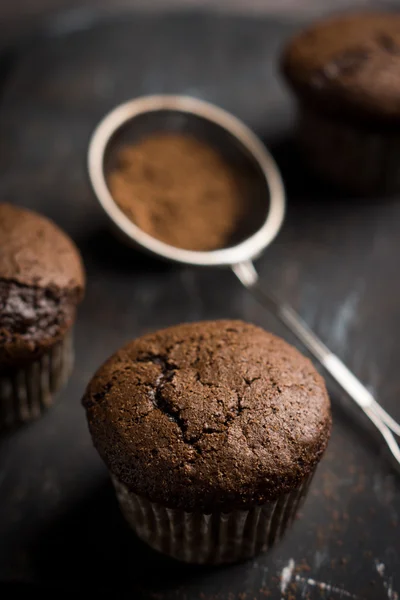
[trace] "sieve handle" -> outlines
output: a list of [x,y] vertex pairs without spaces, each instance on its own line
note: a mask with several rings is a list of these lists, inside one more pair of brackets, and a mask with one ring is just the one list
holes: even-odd
[[382,408],[369,391],[334,353],[333,354],[291,307],[268,293],[261,287],[258,274],[252,262],[246,261],[232,266],[233,271],[240,281],[253,295],[256,299],[280,320],[303,344],[347,394],[362,410],[379,431],[387,444],[396,461],[400,466],[400,449],[393,435],[394,434],[400,437],[400,425]]

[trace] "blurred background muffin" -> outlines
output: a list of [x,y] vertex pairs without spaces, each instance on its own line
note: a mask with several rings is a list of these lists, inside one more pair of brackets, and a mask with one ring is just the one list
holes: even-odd
[[285,49],[282,58],[283,72],[299,103],[298,139],[306,160],[311,168],[332,182],[358,194],[393,193],[400,191],[400,176],[398,166],[400,155],[400,14],[367,12],[356,14],[346,14],[318,22],[292,39]]
[[43,409],[52,403],[54,395],[66,380],[71,370],[73,361],[72,342],[72,327],[75,320],[76,308],[83,296],[84,286],[84,274],[82,262],[78,251],[71,239],[53,223],[44,217],[30,211],[7,204],[0,204],[0,428],[39,417]]

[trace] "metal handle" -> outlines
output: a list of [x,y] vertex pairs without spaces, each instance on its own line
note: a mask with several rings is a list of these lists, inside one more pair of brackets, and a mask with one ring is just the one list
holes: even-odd
[[400,437],[400,426],[379,404],[367,389],[335,354],[330,351],[301,318],[290,306],[280,301],[271,294],[265,292],[260,285],[257,272],[251,260],[234,265],[232,269],[243,285],[254,295],[256,299],[273,313],[299,339],[310,352],[323,366],[354,402],[358,405],[377,428],[385,440],[395,460],[400,466],[400,449],[392,433]]

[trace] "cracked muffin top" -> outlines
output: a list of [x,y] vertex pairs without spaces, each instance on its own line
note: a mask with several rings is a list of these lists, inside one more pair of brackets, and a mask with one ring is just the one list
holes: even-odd
[[71,239],[51,221],[32,211],[4,203],[0,203],[0,367],[12,366],[22,361],[35,359],[57,341],[71,326],[75,317],[76,306],[83,296],[84,282],[84,274],[82,262],[78,251]]
[[400,121],[400,15],[395,13],[383,13],[368,12],[356,14],[347,14],[330,18],[315,24],[295,37],[287,46],[282,56],[282,68],[289,82],[302,99],[312,103],[324,113],[331,112],[352,117],[356,120],[366,118],[380,123],[390,121]]
[[326,447],[331,429],[330,403],[323,380],[308,359],[282,340],[258,327],[239,321],[215,321],[178,325],[137,339],[116,352],[97,372],[88,386],[83,401],[94,444],[113,475],[135,493],[172,508],[199,510],[249,508],[296,488],[314,468]]

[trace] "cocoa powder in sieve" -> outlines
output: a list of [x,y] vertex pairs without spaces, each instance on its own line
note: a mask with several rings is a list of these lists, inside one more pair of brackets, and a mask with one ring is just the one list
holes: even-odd
[[110,172],[108,183],[114,200],[129,219],[151,236],[173,246],[191,250],[205,251],[229,246],[244,216],[245,207],[242,178],[221,154],[207,143],[185,134],[175,133],[158,133],[144,138],[133,144],[122,148],[117,155],[114,168]]

